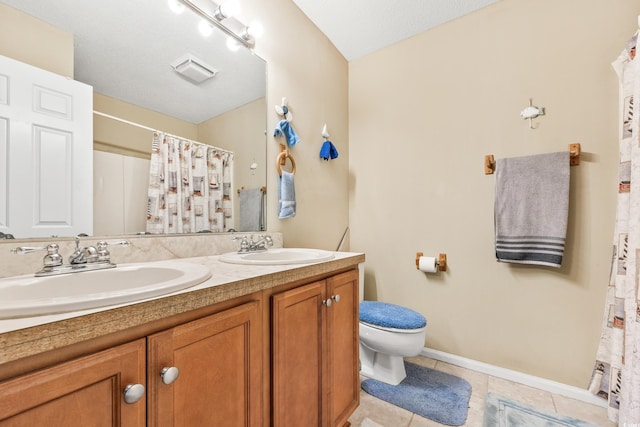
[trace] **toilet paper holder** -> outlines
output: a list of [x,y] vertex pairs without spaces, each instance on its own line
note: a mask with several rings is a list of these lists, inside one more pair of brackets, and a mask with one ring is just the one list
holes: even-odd
[[[440,253],[438,256],[436,263],[438,268],[438,271],[446,271],[447,267],[446,254]],[[416,255],[416,269],[419,269],[419,264],[420,258],[425,255],[424,254],[423,252],[417,252]]]

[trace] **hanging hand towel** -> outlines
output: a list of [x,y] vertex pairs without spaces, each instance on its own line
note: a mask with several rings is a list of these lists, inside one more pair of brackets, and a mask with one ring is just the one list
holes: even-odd
[[292,147],[297,144],[300,140],[292,126],[287,120],[281,120],[278,124],[274,130],[274,137],[283,136],[286,138],[288,146]]
[[262,192],[260,188],[255,188],[253,189],[245,189],[240,191],[239,206],[240,210],[239,215],[239,224],[238,231],[242,232],[251,231],[256,231],[261,230],[262,206]]
[[533,264],[560,267],[564,250],[568,215],[569,193],[569,152],[554,153],[496,160],[495,192],[495,220],[496,258],[502,262]]
[[333,143],[329,140],[327,138],[323,144],[323,145],[320,151],[320,158],[321,158],[328,161],[330,159],[328,158],[334,159],[338,157],[338,152],[336,148]]
[[280,176],[279,197],[279,219],[284,219],[294,217],[296,214],[296,205],[294,181],[294,174],[282,170],[282,175]]

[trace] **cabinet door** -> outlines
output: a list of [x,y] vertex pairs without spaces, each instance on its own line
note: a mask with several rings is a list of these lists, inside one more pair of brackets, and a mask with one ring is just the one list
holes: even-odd
[[[148,337],[149,426],[167,427],[216,426],[260,426],[262,411],[262,350],[260,302],[254,301],[171,329]],[[179,375],[174,383],[166,384],[160,374],[163,368],[178,367]]]
[[118,426],[129,427],[145,425],[146,408],[144,395],[137,403],[128,404],[124,402],[123,390],[129,384],[145,384],[145,341],[142,339],[30,374],[0,383],[0,426],[27,427],[42,425],[74,427],[85,427]]
[[324,387],[322,373],[324,369],[324,324],[326,312],[324,305],[326,283],[322,281],[289,290],[273,296],[272,305],[273,326],[272,349],[272,388],[273,426],[278,427],[289,426],[296,427],[303,426],[308,427],[321,425],[324,404],[323,391]]
[[332,277],[327,280],[328,297],[332,299],[333,303],[327,310],[328,370],[329,379],[328,383],[329,426],[342,426],[359,404],[360,389],[359,370],[359,348],[358,341],[359,337],[358,302],[358,275],[356,270]]

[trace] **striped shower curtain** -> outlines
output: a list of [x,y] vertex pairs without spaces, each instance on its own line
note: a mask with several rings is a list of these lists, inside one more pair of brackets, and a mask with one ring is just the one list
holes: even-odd
[[232,152],[159,132],[154,132],[152,143],[152,151],[149,180],[147,220],[147,232],[154,234],[165,233],[223,232],[234,228],[232,191],[233,163],[234,156]]
[[640,59],[635,54],[637,33],[628,43],[613,65],[620,79],[620,115],[619,150],[620,156],[617,207],[612,266],[606,300],[601,339],[589,390],[608,400],[609,418],[623,426],[640,426],[640,308],[638,296],[640,270],[640,102]]

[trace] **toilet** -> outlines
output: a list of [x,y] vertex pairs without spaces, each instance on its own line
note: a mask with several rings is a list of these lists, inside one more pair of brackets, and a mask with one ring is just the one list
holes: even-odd
[[404,358],[419,355],[424,346],[426,333],[426,320],[424,316],[408,308],[388,303],[373,301],[361,301],[360,306],[360,319],[359,326],[361,375],[393,385],[399,384],[406,376]]
[[426,332],[426,318],[419,313],[408,308],[388,303],[373,301],[364,301],[364,262],[359,267],[359,332],[360,374],[366,377],[378,380],[393,385],[399,384],[406,376],[404,364],[404,357],[412,357],[418,355],[424,347]]

